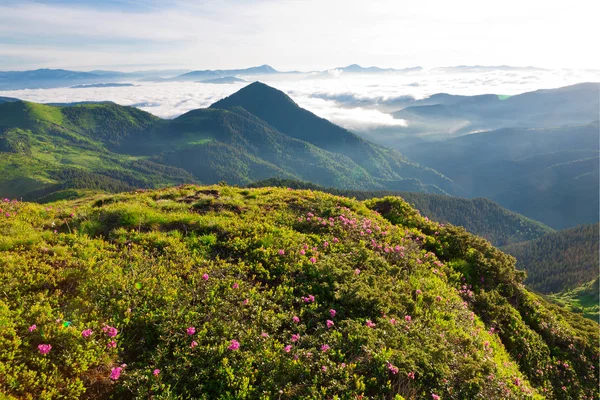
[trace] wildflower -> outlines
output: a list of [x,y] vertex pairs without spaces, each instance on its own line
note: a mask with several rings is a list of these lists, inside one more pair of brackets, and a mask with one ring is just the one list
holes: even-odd
[[414,381],[415,377],[415,373],[413,372],[409,372],[407,375],[407,376],[409,379],[413,379]]
[[330,309],[329,311],[330,315],[332,318],[335,317],[336,313],[337,313],[335,309]]
[[333,240],[334,243],[338,243],[339,241],[340,240],[336,237],[334,237]]
[[309,295],[305,297],[302,297],[302,300],[306,303],[311,303],[315,301],[315,299],[314,295]]
[[323,244],[323,247],[328,247],[329,245],[329,244],[326,240]]
[[91,336],[93,332],[91,329],[86,329],[81,332],[82,337],[87,338]]
[[121,367],[116,367],[111,369],[110,379],[114,380],[118,380],[122,371],[123,368]]
[[327,371],[327,367],[326,366],[322,366],[321,368],[323,372],[326,372]]
[[111,341],[107,344],[107,348],[116,348],[117,344],[114,340],[112,341]]
[[521,382],[519,378],[515,378],[514,383],[516,386],[520,386],[521,384]]
[[406,315],[405,317],[405,321],[410,322],[411,322],[412,318],[410,315]]
[[326,323],[328,328],[332,328],[334,326],[334,322],[330,320],[327,320]]
[[387,367],[391,372],[393,374],[397,374],[399,371],[398,367],[396,367],[390,363],[388,361]]
[[288,353],[291,351],[292,347],[292,345],[287,345],[284,347],[284,351]]
[[291,341],[293,342],[297,342],[300,338],[300,335],[298,334],[293,334],[291,337]]
[[367,320],[366,322],[366,326],[370,328],[373,328],[377,325],[370,320]]
[[432,399],[435,400],[441,400],[441,397],[435,394],[432,394]]
[[160,373],[160,369],[154,369],[153,374],[154,376],[158,376]]
[[357,268],[358,269],[355,269],[354,273],[355,275],[359,275],[361,272],[361,270]]
[[209,279],[209,275],[206,273],[202,275],[202,279],[206,281]]
[[239,288],[239,284],[238,283],[234,283],[232,286],[233,289],[237,289]]
[[37,329],[37,326],[34,324],[32,325],[28,328],[29,332],[32,332]]
[[299,317],[295,316],[293,316],[292,321],[295,323],[299,323],[300,321]]
[[186,333],[191,336],[192,334],[193,336],[195,332],[195,330],[196,332],[195,327],[189,327],[186,329]]
[[330,350],[330,346],[326,344],[323,344],[320,349],[321,349],[322,352],[328,352],[326,351]]
[[394,318],[392,318],[388,321],[393,325],[395,325],[397,322],[398,321]]
[[196,341],[192,341],[190,345],[190,346],[192,349],[198,346],[198,343]]
[[238,350],[240,346],[240,344],[237,340],[234,339],[230,341],[230,346],[228,346],[228,349],[234,351],[234,350]]
[[49,344],[41,344],[39,345],[38,346],[38,350],[40,354],[44,355],[49,353],[52,348],[53,347]]
[[105,326],[101,329],[110,337],[114,337],[117,336],[118,332],[119,331],[115,328],[110,326]]
[[303,249],[301,249],[300,252],[301,255],[305,255],[306,253],[307,252]]
[[315,257],[311,257],[309,261],[314,264],[315,262],[316,264],[316,258]]
[[279,255],[284,255],[285,253],[286,252],[282,249],[281,249],[278,251]]
[[269,336],[269,334],[265,332],[262,332],[261,335],[261,337],[266,338],[270,337]]

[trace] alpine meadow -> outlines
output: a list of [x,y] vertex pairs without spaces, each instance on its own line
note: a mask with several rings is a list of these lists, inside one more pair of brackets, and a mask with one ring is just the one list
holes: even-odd
[[107,399],[215,399],[446,400],[507,399],[592,400],[600,398],[600,66],[589,46],[600,6],[583,0],[570,4],[509,0],[500,3],[424,1],[408,5],[388,0],[200,0],[110,0],[6,0],[0,3],[0,400]]

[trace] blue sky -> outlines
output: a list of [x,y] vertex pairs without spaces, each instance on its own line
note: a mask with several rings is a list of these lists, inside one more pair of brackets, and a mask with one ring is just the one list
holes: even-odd
[[0,0],[0,70],[46,67],[88,70],[97,68],[129,70],[155,68],[178,68],[201,69],[245,67],[267,63],[279,69],[325,69],[355,63],[388,67],[405,67],[419,65],[427,67],[464,64],[536,66],[554,68],[600,68],[600,58],[588,42],[597,35],[596,29],[599,6],[588,0],[574,0],[569,3],[537,0],[482,1],[478,0],[430,0],[410,1],[388,0],[197,0]]

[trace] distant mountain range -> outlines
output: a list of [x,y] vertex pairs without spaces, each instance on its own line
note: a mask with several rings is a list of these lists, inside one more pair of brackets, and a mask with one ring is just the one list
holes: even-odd
[[[424,139],[429,140],[443,140],[474,132],[513,127],[536,128],[589,122],[599,118],[600,96],[600,83],[583,83],[555,89],[544,89],[513,96],[485,95],[471,96],[461,96],[445,94],[437,94],[421,100],[406,101],[403,109],[392,113],[395,118],[405,120],[409,126],[396,134],[386,135],[383,139],[387,145],[402,149],[411,143],[420,142]],[[396,147],[393,141],[397,141]]]
[[[167,82],[174,81],[202,81],[229,77],[258,76],[282,74],[310,74],[308,78],[330,77],[330,71],[340,72],[346,75],[361,74],[403,74],[423,71],[425,69],[419,66],[403,68],[397,68],[363,67],[356,64],[319,71],[279,71],[267,64],[259,66],[239,69],[215,70],[196,70],[192,71],[177,69],[127,72],[99,70],[85,71],[76,71],[60,69],[42,69],[23,71],[0,71],[0,90],[10,90],[65,87],[88,84],[99,84],[112,82],[133,81]],[[544,69],[529,67],[490,66],[458,66],[454,67],[435,68],[430,71],[443,73],[448,72],[464,73],[469,72],[482,72],[495,70],[514,71],[540,71]]]
[[173,120],[162,120],[138,109],[109,103],[54,106],[17,101],[0,103],[0,195],[36,199],[57,191],[72,188],[84,188],[114,191],[187,182],[248,184],[253,181],[274,177],[308,180],[326,186],[371,190],[382,189],[452,193],[455,189],[452,181],[431,169],[422,167],[393,150],[376,145],[301,108],[282,92],[257,81],[209,108],[191,111]]

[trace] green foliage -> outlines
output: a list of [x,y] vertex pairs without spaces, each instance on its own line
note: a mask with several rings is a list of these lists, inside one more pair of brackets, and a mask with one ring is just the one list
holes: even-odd
[[517,260],[517,266],[527,271],[528,277],[525,283],[532,288],[543,293],[556,293],[575,288],[589,282],[598,277],[599,269],[599,252],[598,245],[600,241],[598,224],[584,225],[573,228],[549,234],[535,240],[519,243],[504,247],[503,251],[512,254]]
[[487,199],[467,199],[429,193],[381,191],[364,191],[330,188],[324,188],[315,184],[287,179],[272,178],[262,181],[254,182],[247,187],[287,187],[295,189],[307,189],[323,191],[341,196],[364,200],[377,197],[394,196],[401,197],[424,215],[438,222],[462,226],[468,231],[489,240],[493,245],[500,246],[535,239],[552,232],[552,229],[542,224],[510,211]]
[[[319,192],[269,188],[241,189],[221,185],[208,187],[188,186],[115,195],[101,195],[47,205],[13,202],[2,202],[0,253],[0,392],[16,398],[116,398],[264,399],[275,398],[432,398],[538,398],[577,399],[598,397],[598,377],[592,369],[598,358],[598,325],[556,307],[524,289],[512,258],[459,228],[430,222],[399,198],[372,199],[364,203]],[[46,355],[38,350],[40,343],[53,347]]]

